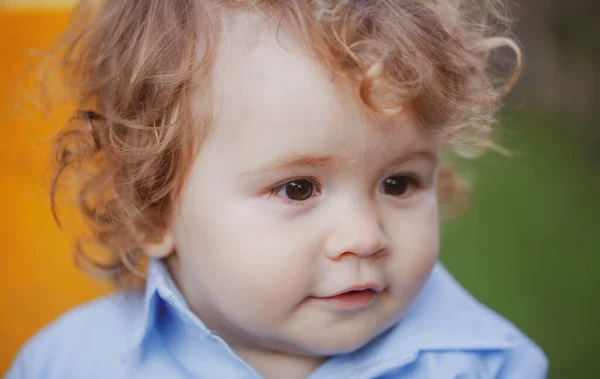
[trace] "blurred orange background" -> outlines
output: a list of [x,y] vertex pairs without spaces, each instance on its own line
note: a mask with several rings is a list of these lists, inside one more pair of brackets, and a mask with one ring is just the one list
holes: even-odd
[[[0,342],[0,374],[6,371],[20,346],[40,328],[73,306],[98,295],[102,292],[101,286],[76,270],[72,262],[71,241],[69,234],[60,231],[51,215],[47,188],[51,174],[50,158],[52,133],[66,118],[65,112],[45,118],[44,113],[34,105],[36,74],[33,66],[37,60],[28,50],[46,50],[67,25],[70,7],[68,2],[38,0],[36,3],[20,0],[14,8],[10,2],[0,3],[0,50],[2,54],[0,61],[0,168],[1,176],[0,197],[2,204],[3,216],[0,220],[1,251],[3,263],[0,267]],[[45,8],[50,3],[53,8]]]

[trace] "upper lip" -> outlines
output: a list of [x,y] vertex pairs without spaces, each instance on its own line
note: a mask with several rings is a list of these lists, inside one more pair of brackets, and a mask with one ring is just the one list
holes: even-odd
[[362,284],[349,287],[341,291],[335,293],[331,295],[324,297],[333,297],[344,294],[345,293],[353,291],[357,291],[372,290],[376,292],[380,292],[383,288],[381,286],[376,284],[377,283],[365,283],[367,284]]

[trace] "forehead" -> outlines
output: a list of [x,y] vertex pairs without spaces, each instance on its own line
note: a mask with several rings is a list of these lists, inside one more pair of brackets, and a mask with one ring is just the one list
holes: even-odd
[[295,153],[320,153],[324,150],[339,149],[358,154],[361,146],[365,151],[398,139],[415,141],[424,138],[424,132],[415,127],[406,117],[390,118],[376,115],[368,110],[350,90],[331,80],[329,74],[319,62],[311,57],[309,50],[282,29],[265,22],[258,16],[243,15],[226,21],[222,38],[213,72],[215,118],[213,134],[229,144],[243,146],[251,143],[260,148],[264,155],[279,153],[275,150],[287,149]]
[[278,31],[269,23],[260,24],[259,16],[239,16],[226,22],[214,69],[213,80],[215,106],[217,110],[217,115],[230,121],[234,118],[245,120],[263,116],[265,110],[269,108],[270,117],[282,116],[291,112],[308,116],[325,111],[336,112],[341,107],[339,90],[333,86],[322,67],[308,55],[308,51],[282,29]]

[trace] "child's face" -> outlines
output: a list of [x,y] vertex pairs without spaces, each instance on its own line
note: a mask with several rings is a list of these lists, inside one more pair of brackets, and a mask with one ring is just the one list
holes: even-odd
[[[264,347],[298,354],[327,355],[354,350],[367,342],[400,318],[421,288],[438,256],[438,222],[435,183],[439,142],[403,116],[392,119],[368,114],[356,99],[330,81],[320,65],[306,56],[289,40],[283,49],[275,38],[264,33],[258,39],[245,41],[223,40],[213,75],[215,118],[211,132],[195,161],[172,221],[172,231],[177,251],[172,261],[173,274],[192,310],[207,324],[235,348]],[[366,286],[373,290],[327,299],[354,287]],[[229,35],[240,38],[233,30]]]

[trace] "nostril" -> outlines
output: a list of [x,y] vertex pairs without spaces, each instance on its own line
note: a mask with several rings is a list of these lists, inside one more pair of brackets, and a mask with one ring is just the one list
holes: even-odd
[[345,252],[341,254],[337,257],[337,260],[340,260],[350,256],[356,255],[353,253],[348,251],[346,252]]

